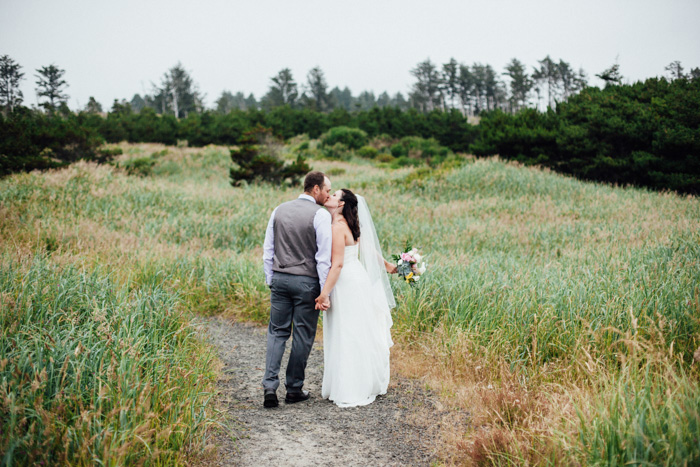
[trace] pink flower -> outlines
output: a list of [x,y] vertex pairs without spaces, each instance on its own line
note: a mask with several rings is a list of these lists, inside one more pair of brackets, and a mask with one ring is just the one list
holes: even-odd
[[401,255],[401,259],[406,262],[412,263],[416,261],[415,260],[409,253],[402,253]]

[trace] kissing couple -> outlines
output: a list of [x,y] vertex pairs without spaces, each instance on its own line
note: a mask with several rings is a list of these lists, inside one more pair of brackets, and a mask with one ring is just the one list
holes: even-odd
[[266,231],[263,259],[266,281],[271,291],[265,372],[263,380],[264,408],[278,407],[279,372],[287,340],[293,336],[286,374],[286,404],[300,402],[310,399],[309,392],[303,390],[306,365],[315,337],[319,313],[323,310],[324,370],[321,396],[343,408],[371,404],[377,395],[386,393],[390,379],[391,311],[396,305],[387,274],[397,272],[397,266],[384,260],[368,206],[364,198],[344,188],[331,194],[331,180],[321,172],[314,171],[307,174],[304,181],[304,193],[294,200],[281,204],[272,213]]

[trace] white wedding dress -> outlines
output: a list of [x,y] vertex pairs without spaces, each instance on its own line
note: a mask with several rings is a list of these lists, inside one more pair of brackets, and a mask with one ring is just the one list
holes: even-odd
[[332,401],[341,407],[350,407],[366,405],[374,401],[377,395],[386,394],[390,378],[390,348],[393,344],[390,332],[392,324],[390,309],[384,289],[371,281],[370,276],[358,258],[358,244],[345,247],[344,261],[339,278],[330,296],[331,307],[323,313],[323,329],[324,371],[322,387],[322,396]]

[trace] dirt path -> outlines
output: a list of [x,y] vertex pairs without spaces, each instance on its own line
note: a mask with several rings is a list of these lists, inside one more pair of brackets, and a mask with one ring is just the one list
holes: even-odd
[[[217,437],[218,455],[208,464],[220,466],[249,466],[272,465],[303,466],[356,466],[431,465],[434,435],[425,414],[435,414],[434,407],[435,396],[422,389],[419,382],[393,377],[387,395],[378,397],[375,402],[365,407],[342,409],[321,398],[321,390],[323,354],[321,343],[315,344],[308,362],[305,388],[311,392],[312,398],[308,402],[286,405],[283,401],[285,392],[283,383],[278,391],[280,406],[275,409],[263,409],[262,404],[262,389],[261,382],[264,370],[266,330],[260,327],[238,323],[217,317],[204,323],[211,341],[217,347],[224,366],[218,385],[218,406],[231,417],[231,434],[220,433]],[[283,360],[281,375],[285,373],[288,351]]]

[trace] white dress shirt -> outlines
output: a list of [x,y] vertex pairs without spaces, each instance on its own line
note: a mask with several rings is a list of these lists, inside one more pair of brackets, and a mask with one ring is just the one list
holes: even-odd
[[[328,275],[331,264],[332,238],[332,230],[331,225],[332,219],[330,213],[325,209],[318,209],[314,218],[314,227],[316,235],[317,252],[315,256],[317,272],[321,289],[322,290]],[[264,244],[263,262],[267,285],[270,285],[274,271],[272,270],[274,253],[274,219],[277,208],[275,209],[270,217],[267,228]],[[300,194],[299,198],[315,203],[314,198],[306,194]]]

